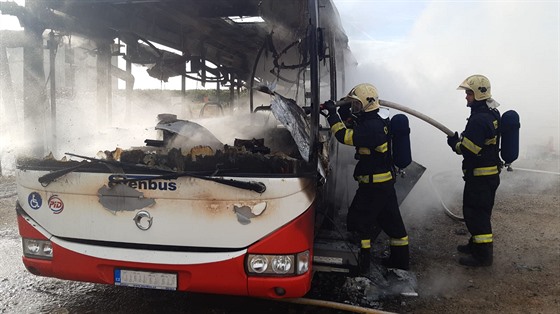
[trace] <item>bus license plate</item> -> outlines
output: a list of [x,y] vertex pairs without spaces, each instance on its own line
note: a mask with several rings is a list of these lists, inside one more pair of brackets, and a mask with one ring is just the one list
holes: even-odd
[[127,270],[115,269],[114,276],[116,286],[124,286],[144,288],[168,290],[177,290],[177,274],[140,271]]

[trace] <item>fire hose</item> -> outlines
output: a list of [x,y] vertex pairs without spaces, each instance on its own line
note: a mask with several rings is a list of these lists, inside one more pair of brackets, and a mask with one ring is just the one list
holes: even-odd
[[[443,132],[448,136],[453,136],[454,132],[442,124],[426,115],[419,112],[415,110],[399,104],[393,102],[380,99],[380,106],[388,107],[394,109],[410,114],[430,124]],[[456,220],[463,221],[464,219],[463,217],[455,214],[447,207],[442,198],[435,188],[431,177],[430,182],[436,193],[447,215]],[[346,105],[349,103],[343,100],[336,103],[335,105],[338,106]]]
[[[448,136],[452,136],[456,133],[437,121],[415,110],[399,104],[389,101],[384,100],[380,100],[380,105],[386,107],[392,108],[412,115],[428,123],[437,128],[443,132]],[[266,85],[262,85],[255,88],[257,90],[268,94],[273,96],[276,95],[280,96],[279,94],[273,91]],[[335,106],[339,107],[345,105],[347,105],[351,102],[348,100],[336,101]]]
[[287,299],[276,299],[279,301],[297,304],[306,305],[316,306],[335,309],[350,312],[356,313],[373,314],[393,314],[395,313],[368,308],[341,303],[330,301],[313,299],[303,298],[289,298]]
[[[416,117],[430,124],[438,129],[444,133],[448,136],[453,136],[455,133],[445,126],[432,118],[426,115],[415,110],[399,104],[393,102],[380,99],[380,106],[386,107],[398,110],[407,113]],[[459,215],[453,213],[446,205],[443,200],[441,195],[436,191],[436,193],[447,215],[456,220],[462,221],[463,217]],[[267,93],[271,95],[279,95],[275,92],[271,90],[268,86],[259,86],[256,90]],[[350,104],[350,100],[343,100],[335,102],[335,106],[338,107]],[[432,178],[430,178],[430,182],[435,191],[434,183]],[[323,105],[321,105],[319,109],[324,110]],[[523,168],[518,170],[524,170]]]
[[454,132],[437,121],[417,111],[402,105],[392,102],[384,100],[380,100],[380,105],[398,110],[404,112],[408,113],[428,123],[437,128],[443,132],[448,136],[453,136]]
[[[448,136],[453,136],[455,132],[452,131],[448,128],[439,122],[424,114],[408,107],[393,102],[379,99],[380,106],[386,107],[398,110],[412,115],[428,123],[437,128],[443,132]],[[348,105],[350,102],[347,100],[342,100],[335,103],[335,106],[339,107],[344,105]]]
[[[443,197],[436,187],[434,181],[434,177],[443,173],[436,173],[430,177],[430,184],[436,195],[440,203],[443,207],[445,212],[448,216],[454,220],[460,221],[464,221],[464,217],[460,214],[454,213],[454,211],[448,207],[443,199]],[[560,172],[552,171],[548,171],[535,169],[519,168],[515,168],[516,171],[520,171],[552,175],[560,176]]]
[[434,183],[434,176],[436,175],[432,175],[429,179],[430,179],[430,184],[436,195],[445,212],[448,216],[454,220],[460,221],[464,221],[464,217],[463,216],[459,214],[455,214],[446,204],[443,199],[441,194],[439,192]]
[[[454,132],[437,121],[417,111],[399,104],[390,101],[380,100],[380,105],[398,110],[403,112],[408,113],[426,122],[437,128],[443,132],[448,136],[453,136]],[[446,205],[441,196],[435,188],[432,177],[430,177],[430,182],[444,209],[446,214],[453,219],[463,221],[464,219],[463,217],[452,212]]]

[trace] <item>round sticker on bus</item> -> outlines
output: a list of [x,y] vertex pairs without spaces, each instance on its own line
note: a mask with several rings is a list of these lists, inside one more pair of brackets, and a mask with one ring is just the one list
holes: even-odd
[[41,207],[42,203],[42,199],[40,194],[36,192],[33,192],[29,194],[28,199],[28,203],[31,208],[35,210],[39,209]]
[[56,195],[52,195],[49,199],[48,201],[48,205],[51,210],[54,214],[58,214],[63,211],[64,207],[64,204],[62,200]]

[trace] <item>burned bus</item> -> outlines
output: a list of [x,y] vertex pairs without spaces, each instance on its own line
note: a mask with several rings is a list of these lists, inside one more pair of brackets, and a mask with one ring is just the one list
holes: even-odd
[[[353,151],[340,148],[331,138],[319,104],[328,99],[336,100],[345,89],[345,68],[350,53],[337,11],[331,0],[101,1],[68,0],[64,1],[26,1],[26,8],[1,11],[19,16],[26,31],[36,33],[35,55],[41,55],[45,46],[51,52],[62,44],[56,38],[79,36],[95,43],[95,49],[90,49],[95,62],[97,112],[110,121],[117,91],[112,81],[118,78],[127,84],[123,90],[130,124],[138,110],[129,99],[135,92],[131,64],[146,65],[150,76],[160,81],[181,77],[183,94],[188,80],[215,86],[220,96],[224,87],[230,99],[204,100],[203,106],[187,115],[170,107],[157,115],[155,126],[145,126],[153,133],[135,145],[124,147],[81,147],[81,151],[52,151],[63,146],[36,141],[31,154],[21,156],[17,163],[17,217],[23,248],[23,264],[34,275],[104,284],[208,293],[275,298],[301,297],[310,290],[314,271],[352,272],[357,263],[351,245],[343,245],[345,232],[340,232],[339,211],[345,206],[344,197],[353,186],[336,178],[352,162]],[[44,86],[51,83],[51,113],[58,99],[55,61],[50,60],[51,80],[39,75],[33,77]],[[27,71],[41,74],[31,53],[23,63]],[[116,56],[126,62],[126,71],[111,61]],[[218,109],[213,117],[201,117],[211,108]],[[74,100],[86,102],[85,96],[75,95]]]

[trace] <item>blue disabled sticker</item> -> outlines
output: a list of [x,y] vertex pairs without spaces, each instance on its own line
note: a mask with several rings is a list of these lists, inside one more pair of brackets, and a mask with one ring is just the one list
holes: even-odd
[[31,208],[35,210],[39,209],[41,207],[42,203],[42,199],[39,193],[35,192],[33,192],[29,194],[28,199],[28,203]]

